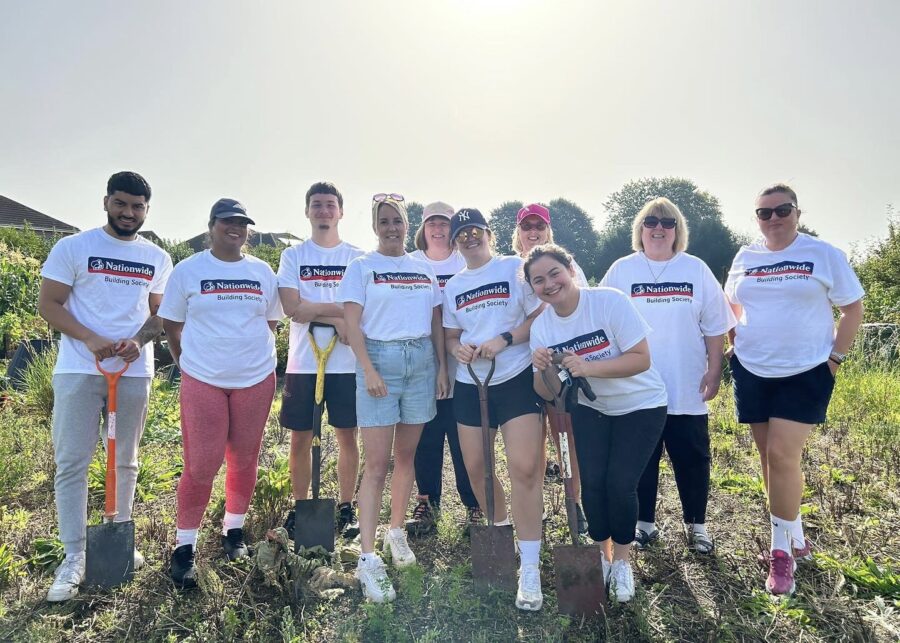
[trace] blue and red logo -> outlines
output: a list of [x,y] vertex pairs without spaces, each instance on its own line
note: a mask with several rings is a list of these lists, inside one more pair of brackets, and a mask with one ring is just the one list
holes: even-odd
[[502,281],[483,285],[475,289],[457,295],[455,299],[458,310],[479,302],[492,299],[510,299],[510,289],[508,281]]
[[812,275],[814,270],[814,262],[808,261],[783,261],[778,263],[749,268],[745,270],[745,276],[750,277],[762,277],[791,274],[808,275]]
[[346,266],[327,266],[319,265],[317,266],[303,266],[300,270],[300,281],[340,281],[344,274]]
[[88,258],[88,273],[103,274],[125,277],[132,277],[151,281],[155,273],[155,268],[153,265],[104,257],[98,257],[92,256]]
[[568,351],[580,356],[585,356],[605,349],[609,347],[610,343],[604,330],[601,329],[588,333],[549,347],[553,352],[560,353]]
[[688,282],[665,282],[661,283],[633,283],[631,287],[631,298],[642,297],[679,296],[689,297],[693,297],[693,284]]
[[374,284],[431,284],[431,279],[426,275],[421,273],[407,272],[387,272],[383,273],[373,272],[374,280]]
[[450,278],[454,276],[454,275],[450,274],[452,275],[438,275],[436,276],[440,287],[442,289],[446,286],[447,280],[448,282]]
[[200,281],[200,290],[201,294],[245,294],[262,295],[261,282],[252,280],[232,279],[206,279]]

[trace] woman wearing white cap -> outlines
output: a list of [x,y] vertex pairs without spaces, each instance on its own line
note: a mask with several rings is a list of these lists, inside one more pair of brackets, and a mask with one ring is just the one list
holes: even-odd
[[[412,521],[407,525],[411,535],[426,535],[436,530],[437,513],[441,503],[445,437],[450,449],[457,489],[461,500],[467,511],[467,524],[480,524],[483,516],[471,486],[460,447],[457,426],[452,406],[453,380],[457,363],[448,355],[448,373],[451,377],[448,398],[437,400],[437,416],[425,425],[416,451],[415,462],[416,482],[419,494]],[[441,202],[434,202],[425,206],[421,225],[415,235],[416,250],[411,256],[424,260],[434,269],[442,292],[448,280],[466,266],[465,261],[456,249],[452,247],[450,237],[450,220],[454,212],[451,205]]]

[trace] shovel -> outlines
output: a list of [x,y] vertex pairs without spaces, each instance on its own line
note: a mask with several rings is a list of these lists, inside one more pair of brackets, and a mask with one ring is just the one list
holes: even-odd
[[301,547],[308,548],[319,546],[332,553],[335,545],[335,510],[336,504],[334,499],[320,499],[321,453],[321,429],[324,400],[325,370],[328,359],[338,340],[336,330],[327,346],[323,349],[318,346],[313,333],[314,328],[329,328],[334,330],[333,326],[316,322],[310,322],[308,330],[309,341],[317,362],[317,368],[312,428],[313,432],[312,445],[312,499],[295,500],[295,551],[299,551]]
[[469,373],[477,387],[479,395],[485,480],[485,491],[487,526],[475,525],[470,526],[471,553],[474,584],[477,590],[482,591],[497,589],[508,591],[515,591],[517,584],[515,549],[512,525],[497,526],[493,524],[495,515],[494,498],[494,445],[489,424],[488,395],[488,386],[495,369],[495,361],[491,360],[490,370],[483,382],[479,380],[471,365],[467,364]]
[[[601,560],[603,555],[601,547],[596,545],[580,545],[577,526],[576,501],[573,488],[569,439],[571,432],[571,416],[566,411],[566,400],[572,385],[571,378],[565,377],[558,394],[554,394],[554,406],[550,421],[558,430],[559,436],[561,471],[564,484],[567,519],[572,545],[558,545],[554,547],[553,555],[558,606],[561,613],[569,615],[590,617],[603,612],[607,598]],[[540,372],[546,387],[553,393],[554,387],[545,370]]]
[[100,525],[88,526],[86,532],[86,552],[85,585],[108,589],[129,581],[134,577],[134,556],[135,542],[133,521],[115,522],[117,498],[116,451],[117,392],[118,380],[129,367],[127,361],[121,370],[112,372],[103,369],[99,360],[95,360],[97,368],[104,376],[108,386],[107,409],[107,452],[105,487],[105,503],[103,520]]

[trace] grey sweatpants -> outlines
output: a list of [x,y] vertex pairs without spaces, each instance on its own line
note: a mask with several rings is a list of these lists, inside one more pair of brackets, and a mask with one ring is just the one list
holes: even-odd
[[[106,380],[102,375],[73,374],[66,373],[53,375],[54,404],[52,431],[56,467],[55,491],[60,537],[67,554],[83,552],[85,548],[87,513],[88,469],[101,436],[105,439],[106,431],[105,418],[107,394]],[[146,419],[151,381],[149,377],[123,377],[118,381],[116,436],[117,508],[116,521],[130,521],[138,470],[138,448]],[[101,413],[103,421],[101,434]]]

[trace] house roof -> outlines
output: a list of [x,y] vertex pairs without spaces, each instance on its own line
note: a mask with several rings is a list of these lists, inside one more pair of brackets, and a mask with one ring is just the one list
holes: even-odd
[[0,227],[24,228],[26,222],[32,230],[39,232],[53,232],[67,234],[79,232],[78,228],[42,213],[6,197],[0,195]]
[[[288,232],[254,232],[248,240],[248,246],[253,247],[261,245],[266,245],[275,247],[280,246],[290,246],[300,244],[304,240]],[[206,248],[208,234],[204,232],[185,241],[196,252],[200,252]]]

